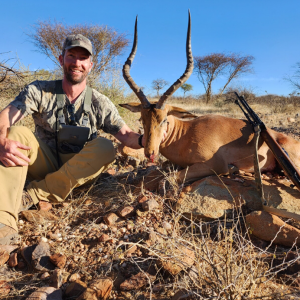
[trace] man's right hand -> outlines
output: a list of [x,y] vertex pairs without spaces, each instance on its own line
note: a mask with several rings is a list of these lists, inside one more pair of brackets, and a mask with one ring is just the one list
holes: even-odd
[[32,149],[28,146],[24,145],[19,142],[15,141],[5,138],[1,139],[0,140],[0,161],[2,162],[4,166],[8,167],[19,166],[27,166],[30,161],[28,157],[18,150],[19,149],[28,150]]

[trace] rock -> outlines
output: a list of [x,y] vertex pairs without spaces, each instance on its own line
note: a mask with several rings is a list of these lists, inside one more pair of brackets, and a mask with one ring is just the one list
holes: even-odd
[[105,223],[110,226],[115,224],[116,222],[120,221],[119,217],[114,213],[111,213],[107,214],[107,215],[103,217]]
[[130,165],[135,168],[139,166],[140,162],[140,160],[136,158],[129,156],[127,158],[127,164]]
[[172,225],[169,223],[165,221],[162,223],[163,228],[166,230],[167,230],[167,231],[172,229]]
[[112,168],[110,168],[106,170],[106,174],[107,173],[112,176],[115,176],[116,174],[116,170]]
[[18,253],[11,253],[9,258],[8,265],[11,267],[16,267],[18,265],[17,254]]
[[136,290],[144,286],[149,284],[149,278],[151,283],[152,282],[156,279],[156,276],[148,274],[149,273],[143,272],[139,272],[138,274],[134,275],[133,275],[128,279],[123,282],[120,286],[120,289],[123,291]]
[[50,277],[50,274],[48,272],[44,272],[41,276],[40,279],[42,280],[46,279]]
[[96,291],[90,288],[86,288],[85,291],[75,300],[98,300],[98,299],[96,295]]
[[6,251],[10,253],[19,247],[20,246],[14,245],[0,245],[0,252],[5,251]]
[[1,299],[8,295],[11,289],[11,288],[10,284],[6,281],[4,280],[0,280],[0,295]]
[[246,222],[249,232],[260,239],[271,242],[274,238],[274,244],[278,244],[290,247],[296,242],[296,246],[300,246],[300,230],[292,226],[287,224],[278,217],[274,215],[269,214],[268,212],[262,211],[256,211],[251,213],[246,216]]
[[148,200],[147,196],[141,195],[142,196],[138,197],[137,201],[138,199],[138,203],[142,204],[144,202],[148,201]]
[[120,217],[124,218],[128,218],[134,216],[135,212],[135,208],[132,206],[126,206],[122,208],[121,208],[117,211],[117,215]]
[[52,274],[51,279],[50,277],[51,286],[55,288],[59,288],[67,281],[68,273],[66,274],[65,275],[61,269],[55,269]]
[[185,290],[180,290],[175,293],[175,295],[170,299],[173,300],[191,300],[196,299],[193,297],[193,293],[189,291]]
[[157,169],[150,171],[144,178],[143,182],[142,183],[145,189],[150,191],[154,191],[158,190],[159,184],[160,181],[166,177],[163,175],[161,170]]
[[154,231],[150,231],[149,235],[148,236],[148,241],[147,239],[146,243],[149,247],[154,245],[158,240],[158,238],[155,232]]
[[164,257],[164,255],[161,255],[162,259],[159,259],[158,264],[171,274],[174,275],[178,274],[180,271],[193,265],[195,258],[195,253],[191,250],[190,250],[183,246],[178,247],[180,248],[171,249],[167,249],[168,252],[170,252],[170,255]]
[[132,254],[137,250],[137,246],[135,245],[134,245],[130,247],[129,248],[126,252],[126,257],[131,257]]
[[287,117],[287,121],[290,123],[294,123],[295,122],[295,118],[289,117]]
[[[247,176],[243,177],[244,182],[235,181],[227,177],[210,176],[195,182],[191,185],[183,189],[175,208],[177,212],[181,213],[186,217],[192,217],[196,219],[210,220],[224,217],[227,213],[232,211],[234,207],[238,207],[245,204],[249,211],[261,210],[262,206],[260,197],[255,186],[255,178]],[[298,190],[290,187],[290,182],[286,180],[280,180],[270,179],[268,180],[262,180],[265,195],[268,195],[268,206],[294,213],[300,214],[300,203],[299,199],[300,195]]]
[[101,278],[99,278],[94,280],[89,286],[92,289],[96,291],[96,296],[100,299],[106,300],[110,295],[113,286],[113,282],[112,279],[105,277]]
[[4,250],[2,251],[0,251],[0,266],[4,265],[9,259],[10,255],[8,251]]
[[[37,246],[38,245],[31,245],[33,246],[23,247],[21,250],[21,254],[30,269],[32,268],[32,254],[34,250]],[[20,268],[19,264],[23,262],[19,262],[18,264],[18,268]]]
[[45,272],[43,271],[53,270],[56,268],[55,267],[50,260],[50,248],[49,244],[41,241],[35,248],[33,252],[32,253],[32,260],[31,264],[35,270]]
[[27,297],[26,300],[62,300],[62,292],[60,289],[56,289],[52,287],[41,287]]
[[99,238],[99,240],[98,238],[99,242],[104,242],[104,243],[110,240],[112,238],[110,236],[106,234],[102,234]]
[[80,279],[80,275],[77,273],[72,274],[69,278],[69,281],[72,282],[76,281]]
[[122,144],[121,143],[118,147],[118,150],[122,156],[126,158],[131,157],[136,159],[142,161],[146,159],[144,154],[144,150],[143,148],[139,149],[133,149],[126,146]]
[[86,284],[82,284],[81,282],[71,282],[73,283],[69,284],[65,291],[65,296],[66,298],[77,299],[86,289]]
[[62,254],[58,253],[55,254],[50,256],[50,261],[56,266],[61,269],[64,268],[64,267],[66,263],[66,256]]
[[151,199],[142,203],[142,207],[144,211],[150,211],[154,209],[159,207],[159,205],[157,201],[153,199]]
[[21,213],[22,217],[23,217],[30,222],[41,224],[45,223],[46,220],[50,221],[54,221],[58,219],[57,217],[50,212],[49,211],[39,210],[29,210],[25,211],[22,211]]

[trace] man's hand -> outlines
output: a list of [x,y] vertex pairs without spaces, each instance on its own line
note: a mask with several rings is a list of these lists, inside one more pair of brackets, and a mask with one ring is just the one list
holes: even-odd
[[7,167],[20,166],[27,166],[30,161],[30,159],[25,155],[18,150],[19,149],[28,150],[32,149],[28,146],[23,145],[19,142],[5,138],[0,140],[0,160],[3,164],[3,165]]

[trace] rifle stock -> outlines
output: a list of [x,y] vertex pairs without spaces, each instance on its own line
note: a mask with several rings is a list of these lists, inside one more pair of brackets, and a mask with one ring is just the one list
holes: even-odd
[[260,134],[262,138],[266,143],[272,152],[275,158],[279,164],[286,174],[296,187],[300,190],[300,174],[296,167],[287,154],[284,150],[271,135],[268,129],[265,125],[255,113],[245,100],[244,97],[240,96],[236,93],[235,93],[238,99],[236,103],[241,109],[250,123],[253,125],[253,129],[258,126],[260,129]]
[[261,131],[261,136],[271,150],[277,161],[286,174],[297,188],[300,190],[300,174],[293,162],[291,160],[282,148],[273,137],[269,133],[267,127],[266,129]]

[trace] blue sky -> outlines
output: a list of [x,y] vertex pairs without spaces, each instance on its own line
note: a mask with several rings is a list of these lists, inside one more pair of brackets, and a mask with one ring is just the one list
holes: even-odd
[[[185,44],[188,14],[190,8],[192,19],[192,46],[193,54],[198,56],[205,55],[215,52],[234,52],[243,55],[252,55],[255,59],[253,65],[254,73],[246,74],[233,84],[251,88],[257,94],[273,93],[286,96],[294,90],[284,77],[293,74],[295,64],[300,61],[300,0],[273,1],[265,0],[201,0],[172,1],[166,0],[140,0],[80,1],[76,0],[70,1],[59,0],[43,1],[30,0],[24,1],[16,0],[2,1],[1,3],[0,34],[0,53],[9,52],[11,57],[18,56],[23,64],[33,69],[52,68],[54,64],[41,54],[37,52],[25,33],[30,31],[33,24],[39,20],[53,20],[62,21],[67,24],[74,24],[81,23],[106,25],[126,34],[128,38],[132,41],[135,16],[139,15],[139,42],[137,54],[131,72],[133,77],[137,84],[146,88],[146,94],[151,92],[151,83],[153,79],[162,78],[173,84],[182,74],[186,66],[185,49]],[[193,93],[198,95],[205,92],[196,75],[192,75],[187,82],[193,85]],[[224,79],[220,78],[213,86],[215,93],[224,83]],[[122,63],[126,60],[131,48],[131,45],[120,59]]]

